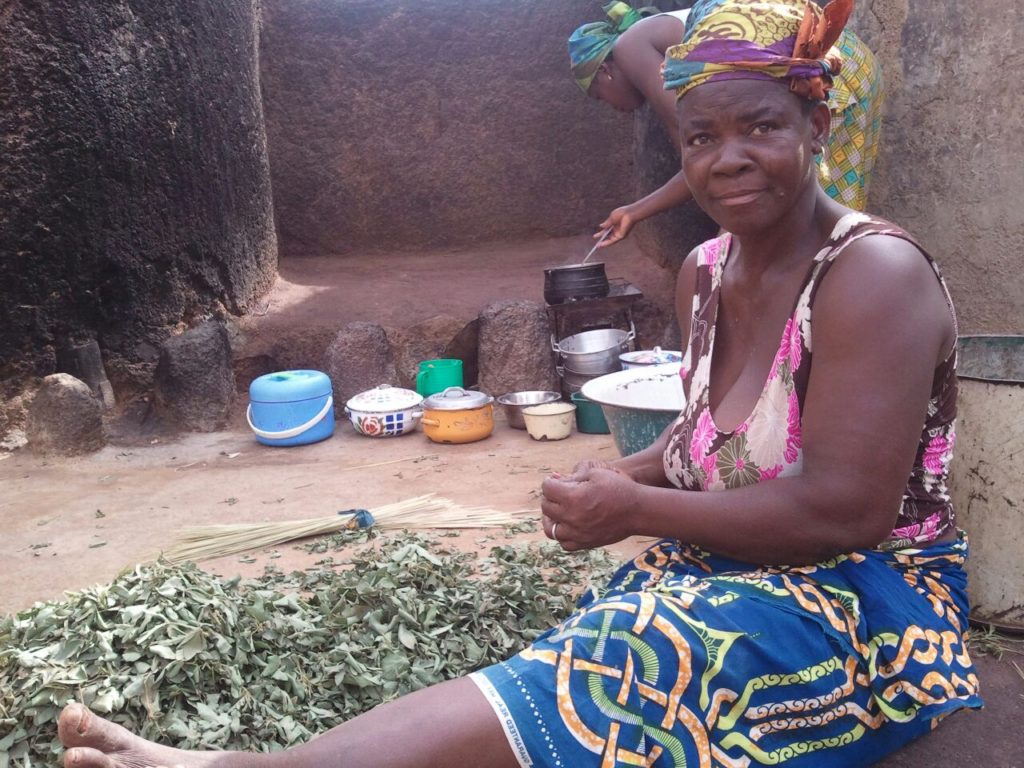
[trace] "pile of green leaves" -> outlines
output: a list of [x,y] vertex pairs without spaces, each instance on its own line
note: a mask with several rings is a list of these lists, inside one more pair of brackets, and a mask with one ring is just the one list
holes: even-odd
[[267,751],[300,742],[378,704],[424,686],[461,675],[508,657],[568,614],[587,583],[603,583],[613,564],[602,552],[571,555],[550,544],[494,547],[487,558],[441,549],[437,542],[406,533],[360,551],[339,569],[323,563],[311,571],[286,574],[270,568],[260,580],[223,580],[189,564],[140,566],[109,583],[0,619],[0,765],[54,764],[57,751],[55,720],[64,704],[76,699],[145,737],[183,748],[226,748]]

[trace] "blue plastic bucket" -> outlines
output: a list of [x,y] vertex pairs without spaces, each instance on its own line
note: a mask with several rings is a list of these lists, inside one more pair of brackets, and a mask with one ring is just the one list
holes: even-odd
[[331,380],[325,373],[313,370],[293,370],[271,373],[258,377],[249,385],[250,402],[247,412],[247,420],[259,443],[274,446],[292,446],[318,442],[332,436],[335,426]]

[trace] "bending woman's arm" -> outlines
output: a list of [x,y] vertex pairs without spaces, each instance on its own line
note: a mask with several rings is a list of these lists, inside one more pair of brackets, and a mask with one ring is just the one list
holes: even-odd
[[568,549],[601,546],[635,534],[676,538],[740,560],[769,564],[808,563],[880,543],[892,529],[913,463],[925,416],[935,369],[953,346],[955,331],[945,295],[928,262],[909,242],[877,235],[852,243],[822,282],[814,305],[814,359],[802,414],[803,466],[801,474],[725,491],[684,493],[675,489],[647,487],[614,472],[594,468],[574,482],[545,480],[543,512],[559,524],[558,537]]
[[613,230],[601,244],[602,248],[624,239],[628,235],[634,225],[652,216],[683,204],[692,199],[692,194],[681,170],[662,186],[639,200],[613,210],[599,226],[600,232],[594,235],[598,238],[609,226]]
[[[615,48],[615,59],[622,71],[642,94],[657,116],[679,155],[680,145],[679,127],[675,94],[664,89],[660,71],[664,53],[645,36],[639,34],[642,24],[649,25],[659,17],[653,17],[637,24],[620,39]],[[610,227],[612,232],[600,247],[613,244],[626,237],[634,225],[640,221],[683,204],[693,198],[681,169],[663,185],[639,200],[613,210],[600,225],[601,232]],[[683,27],[682,22],[677,22],[680,40]]]

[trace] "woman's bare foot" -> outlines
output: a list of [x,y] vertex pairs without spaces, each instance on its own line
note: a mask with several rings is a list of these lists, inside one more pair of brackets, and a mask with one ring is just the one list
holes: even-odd
[[78,702],[65,706],[58,720],[58,736],[65,748],[64,768],[209,768],[215,764],[225,767],[237,761],[238,753],[189,752],[155,744],[133,734],[123,727],[99,717]]

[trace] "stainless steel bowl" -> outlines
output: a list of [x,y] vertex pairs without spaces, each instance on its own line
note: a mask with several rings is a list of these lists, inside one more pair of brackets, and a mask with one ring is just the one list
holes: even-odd
[[526,407],[557,401],[561,399],[561,393],[550,391],[522,391],[504,394],[496,399],[503,406],[509,425],[514,428],[526,430],[526,426],[522,411]]

